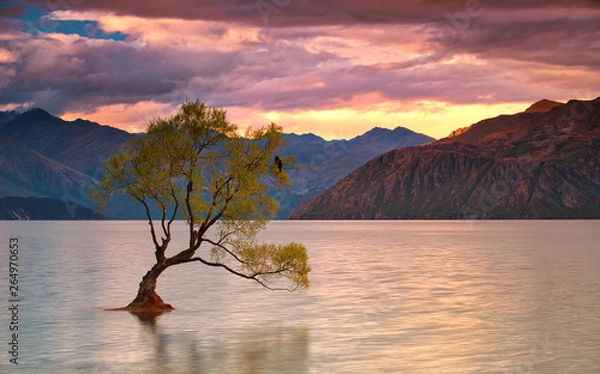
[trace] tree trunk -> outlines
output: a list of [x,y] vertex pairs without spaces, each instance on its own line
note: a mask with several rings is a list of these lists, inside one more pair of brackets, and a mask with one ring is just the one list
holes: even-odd
[[174,309],[171,305],[164,302],[156,292],[156,282],[158,277],[168,266],[161,263],[157,263],[145,275],[139,285],[137,296],[127,307],[122,309],[133,312],[160,312]]

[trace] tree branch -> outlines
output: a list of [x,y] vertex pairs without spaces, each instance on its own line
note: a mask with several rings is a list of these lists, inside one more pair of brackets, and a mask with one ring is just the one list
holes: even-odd
[[169,237],[171,237],[171,226],[177,215],[177,214],[179,207],[179,201],[177,198],[175,191],[172,186],[171,191],[171,195],[175,201],[175,205],[173,213],[167,225],[167,229]]
[[144,206],[150,227],[151,235],[153,242],[155,246],[155,255],[157,262],[161,262],[165,259],[164,252],[166,247],[159,245],[156,235],[156,233],[150,210],[145,198],[136,197],[137,200],[141,202]]
[[255,281],[264,287],[270,290],[281,290],[292,291],[298,288],[296,287],[291,289],[289,288],[277,288],[271,287],[259,278],[260,276],[277,275],[289,270],[289,268],[281,269],[275,271],[267,272],[263,272],[255,273],[250,275],[242,273],[233,269],[226,265],[221,263],[211,262],[204,259],[200,257],[195,257],[176,263],[179,264],[191,262],[200,262],[207,266],[216,267],[220,267],[233,274],[243,278]]
[[191,206],[191,194],[193,190],[193,181],[190,179],[187,184],[185,202],[189,219],[190,220],[189,225],[189,236],[190,234],[189,243],[190,247],[194,246],[194,214],[193,210]]
[[208,212],[204,220],[197,233],[198,234],[197,243],[197,249],[201,242],[206,239],[203,237],[207,230],[217,222],[224,214],[228,207],[231,200],[232,200],[233,196],[223,197],[225,201],[224,205],[221,209],[215,216],[211,218],[211,216],[214,211],[214,209],[217,205],[217,199],[220,194],[223,187],[228,186],[229,182],[234,178],[230,175],[225,182],[221,186],[217,188],[213,195],[212,202]]
[[212,241],[214,240],[207,239],[205,238],[204,240],[209,243],[222,249],[230,255],[237,261],[242,264],[246,264],[246,261],[245,261],[241,259],[235,254],[221,243],[221,241],[217,242]]
[[142,203],[145,209],[146,215],[150,226],[151,234],[153,242],[158,249],[159,246],[157,239],[156,234],[150,210],[148,205],[144,198],[139,198],[135,198]]
[[272,287],[267,284],[262,280],[258,277],[264,276],[275,275],[279,275],[291,269],[286,268],[270,271],[260,272],[256,272],[252,274],[245,274],[231,268],[223,263],[207,261],[201,257],[191,257],[193,258],[184,259],[171,264],[171,265],[175,265],[184,264],[190,262],[200,262],[208,266],[222,268],[226,270],[230,273],[242,278],[252,280],[256,282],[262,286],[270,290],[277,291],[293,291],[299,288],[298,287],[288,288],[284,288]]
[[167,212],[167,208],[165,204],[157,198],[156,199],[161,207],[162,209],[161,221],[161,225],[165,238],[163,238],[163,246],[165,243],[165,241],[170,241],[170,236],[167,229],[165,224]]

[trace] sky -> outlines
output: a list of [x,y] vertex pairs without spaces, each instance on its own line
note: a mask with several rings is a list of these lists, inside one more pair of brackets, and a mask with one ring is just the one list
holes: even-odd
[[144,131],[150,119],[173,115],[182,102],[200,100],[211,106],[226,109],[230,119],[241,127],[260,126],[276,121],[286,132],[313,133],[328,139],[352,138],[376,126],[387,128],[401,126],[438,138],[485,118],[520,112],[542,97],[564,102],[570,99],[590,99],[600,96],[600,0],[575,1],[553,0],[221,0],[199,1],[189,0],[12,0],[0,1],[0,110],[24,110],[37,106],[70,121],[80,117],[133,132]]

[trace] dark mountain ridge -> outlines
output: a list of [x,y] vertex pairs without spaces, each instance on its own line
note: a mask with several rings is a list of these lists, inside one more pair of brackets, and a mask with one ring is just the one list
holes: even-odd
[[600,98],[589,101],[572,100],[565,104],[544,102],[534,104],[531,110],[513,115],[504,115],[481,121],[462,131],[455,132],[448,137],[425,145],[394,150],[372,160],[302,207],[292,213],[291,218],[302,219],[445,218],[600,218]]
[[35,108],[18,115],[12,114],[11,119],[3,122],[0,126],[0,134],[11,138],[39,153],[74,169],[94,177],[98,177],[98,173],[101,169],[102,161],[111,154],[117,152],[120,145],[135,135],[126,132],[115,128],[80,119],[73,121],[65,121],[50,114],[42,109]]
[[543,99],[533,104],[528,108],[525,111],[525,113],[542,113],[547,112],[552,109],[559,106],[563,105],[564,103],[554,101],[546,99]]
[[399,127],[392,130],[377,127],[367,132],[348,140],[335,140],[327,141],[313,134],[303,135],[289,135],[289,146],[284,150],[283,155],[295,155],[300,168],[289,170],[292,186],[290,190],[273,191],[274,195],[280,203],[280,209],[277,218],[287,218],[298,205],[331,187],[349,173],[373,158],[386,152],[397,148],[424,144],[436,140],[425,135],[414,132],[405,128]]
[[0,196],[43,197],[67,200],[81,204],[90,204],[89,200],[85,194],[85,188],[96,182],[93,178],[81,172],[43,155],[27,147],[14,139],[0,135]]
[[[0,196],[43,197],[67,200],[93,208],[93,204],[85,194],[86,188],[97,182],[104,170],[103,161],[129,139],[144,134],[134,134],[85,120],[65,121],[37,108],[24,112],[0,112],[0,146],[5,152],[0,151]],[[269,192],[280,201],[280,211],[277,218],[286,218],[301,200],[319,193],[330,187],[347,174],[374,157],[384,152],[401,146],[421,144],[432,141],[430,137],[401,128],[392,130],[377,128],[352,139],[327,141],[313,134],[288,134],[289,146],[281,153],[285,155],[294,154],[302,168],[288,169],[293,185],[291,190],[273,190]],[[145,219],[143,208],[123,197],[109,205],[106,215],[112,218],[129,219]]]

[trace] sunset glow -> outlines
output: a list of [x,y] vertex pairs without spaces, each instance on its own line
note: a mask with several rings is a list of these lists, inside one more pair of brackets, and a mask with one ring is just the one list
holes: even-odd
[[600,84],[600,4],[588,1],[562,2],[505,1],[498,2],[471,0],[420,3],[411,1],[334,1],[316,4],[298,1],[278,2],[263,10],[250,0],[236,4],[231,2],[147,1],[65,1],[71,6],[53,9],[44,1],[11,2],[0,8],[0,110],[40,107],[65,119],[84,118],[133,132],[143,131],[150,119],[172,115],[183,101],[199,99],[210,105],[227,109],[231,118],[242,127],[275,121],[288,132],[302,133],[311,132],[328,139],[353,137],[375,126],[390,128],[401,126],[438,138],[485,118],[522,111],[542,97],[560,101],[596,98]]

